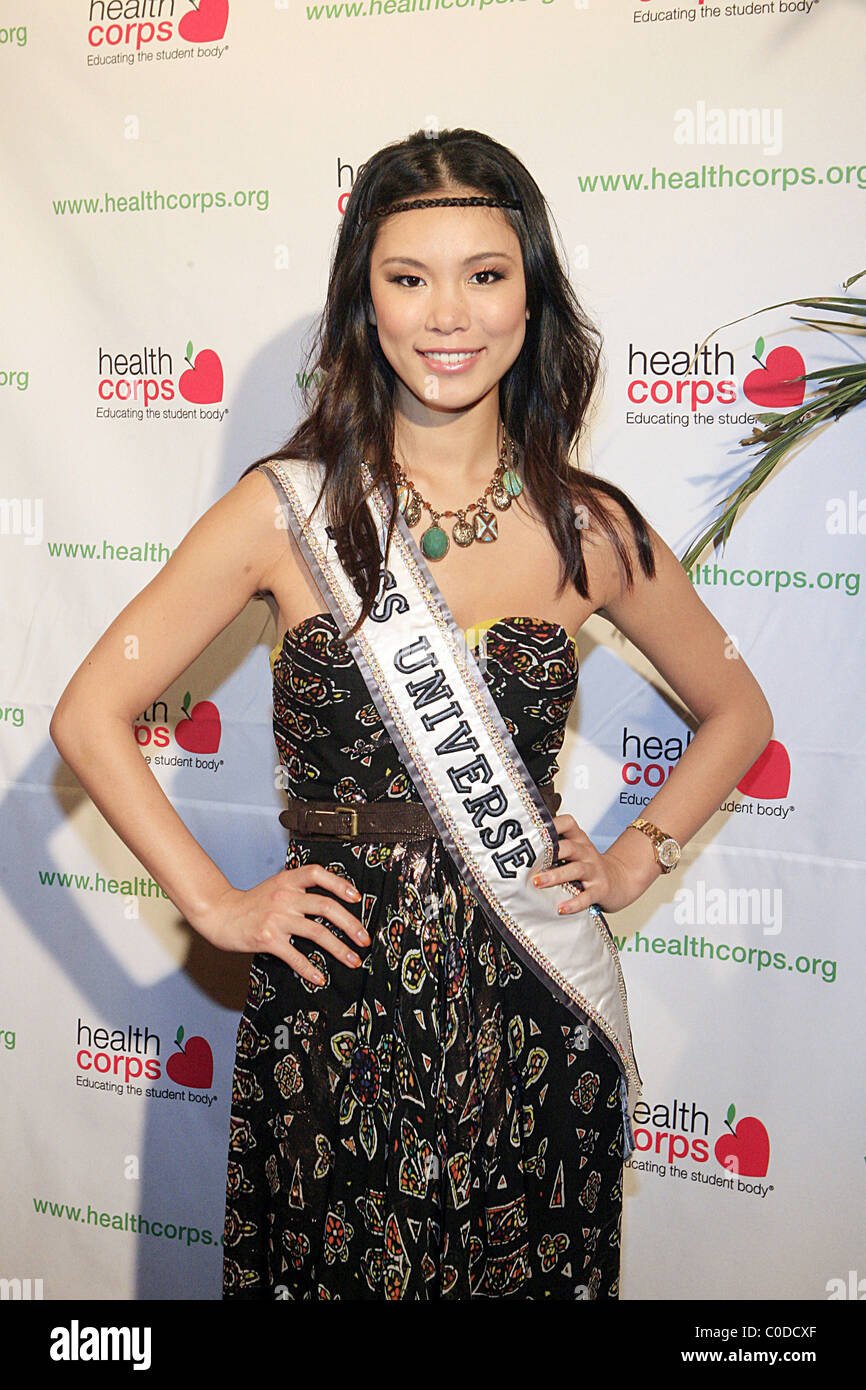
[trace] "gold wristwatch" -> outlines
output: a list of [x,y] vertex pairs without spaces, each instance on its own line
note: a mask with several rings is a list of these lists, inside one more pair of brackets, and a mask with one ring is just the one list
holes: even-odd
[[646,819],[638,818],[629,824],[646,834],[652,842],[656,860],[663,874],[670,873],[678,864],[681,854],[681,847],[677,841]]

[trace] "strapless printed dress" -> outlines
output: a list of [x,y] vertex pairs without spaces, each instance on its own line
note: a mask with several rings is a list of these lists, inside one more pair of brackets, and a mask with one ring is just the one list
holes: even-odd
[[[354,883],[363,899],[350,907],[372,938],[367,949],[351,944],[364,963],[352,969],[301,936],[293,944],[316,963],[326,982],[317,987],[272,954],[255,955],[237,1039],[231,1110],[223,1264],[223,1297],[242,1299],[609,1299],[618,1297],[623,1137],[618,1067],[603,1046],[515,957],[478,907],[439,837],[395,844],[290,837],[286,868],[317,862]],[[290,797],[351,803],[420,799],[330,613],[298,623],[272,653],[275,740]],[[484,641],[483,677],[533,780],[552,783],[578,681],[577,647],[561,626],[525,616],[485,623],[466,634],[473,651]]]

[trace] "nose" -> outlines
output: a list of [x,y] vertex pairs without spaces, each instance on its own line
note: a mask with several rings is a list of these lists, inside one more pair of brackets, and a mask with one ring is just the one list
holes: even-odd
[[428,306],[426,324],[428,330],[439,331],[445,334],[468,327],[470,316],[463,292],[458,286],[441,286],[432,290]]

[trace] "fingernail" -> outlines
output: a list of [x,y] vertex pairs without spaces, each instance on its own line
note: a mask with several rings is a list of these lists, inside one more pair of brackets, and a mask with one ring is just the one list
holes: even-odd
[[313,982],[318,985],[324,985],[325,981],[324,976],[318,973],[313,976]]
[[542,875],[536,875],[532,880],[534,886],[542,886],[543,880]]
[[347,958],[349,963],[354,966],[359,966],[361,963],[360,957],[358,957],[354,952],[349,952]]

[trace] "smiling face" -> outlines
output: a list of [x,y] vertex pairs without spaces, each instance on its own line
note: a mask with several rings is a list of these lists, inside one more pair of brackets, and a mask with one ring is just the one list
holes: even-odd
[[[452,207],[444,206],[393,213],[382,222],[370,259],[370,291],[382,350],[397,376],[395,407],[418,419],[417,403],[434,412],[461,412],[498,389],[498,382],[516,359],[524,342],[526,323],[526,289],[520,242],[500,209],[487,207]],[[429,196],[472,196],[474,189],[446,190]]]

